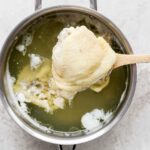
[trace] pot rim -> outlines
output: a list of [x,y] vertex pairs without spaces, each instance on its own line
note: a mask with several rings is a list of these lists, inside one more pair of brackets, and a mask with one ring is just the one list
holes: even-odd
[[78,6],[68,5],[60,5],[62,6],[58,6],[46,8],[38,11],[32,14],[19,23],[9,35],[3,46],[2,50],[0,54],[0,95],[3,103],[10,116],[12,117],[19,126],[31,135],[43,141],[49,142],[50,143],[66,145],[78,144],[90,141],[101,136],[106,133],[116,125],[124,115],[128,109],[130,105],[135,91],[136,83],[137,72],[136,71],[136,65],[130,65],[130,79],[131,81],[129,86],[129,90],[126,97],[127,100],[125,101],[124,105],[119,111],[111,122],[107,124],[104,128],[85,136],[80,136],[68,138],[69,137],[60,137],[50,136],[40,132],[35,129],[31,128],[28,124],[22,121],[15,113],[9,104],[6,97],[5,98],[4,92],[3,75],[4,65],[3,65],[5,61],[3,57],[5,55],[6,55],[5,49],[9,46],[10,42],[13,38],[15,33],[20,31],[23,27],[24,26],[29,23],[33,20],[47,13],[63,11],[77,11],[88,14],[97,18],[98,19],[103,19],[104,23],[109,23],[109,26],[114,30],[116,35],[119,36],[120,39],[126,47],[127,49],[127,53],[132,53],[132,50],[128,42],[120,30],[108,19],[101,14],[96,11],[91,9]]

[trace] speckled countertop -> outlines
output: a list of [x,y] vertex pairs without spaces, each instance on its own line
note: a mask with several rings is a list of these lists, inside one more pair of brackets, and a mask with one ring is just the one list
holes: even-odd
[[[77,150],[134,150],[150,150],[150,84],[150,64],[139,64],[138,67],[138,76],[136,92],[132,103],[129,110],[121,121],[112,130],[101,138],[95,140],[87,143],[78,145]],[[142,53],[150,53],[150,1],[148,0],[98,0],[98,11],[113,21],[121,30],[127,38],[131,45],[135,53],[139,54]],[[0,101],[0,150],[53,150],[58,149],[56,145],[46,143],[38,140],[32,137],[21,129],[9,116]],[[13,28],[24,18],[30,14],[34,12],[34,0],[0,0],[0,48],[8,35]],[[88,7],[88,0],[52,0],[54,1],[47,0],[43,0],[44,7],[57,5],[58,4],[72,4]]]

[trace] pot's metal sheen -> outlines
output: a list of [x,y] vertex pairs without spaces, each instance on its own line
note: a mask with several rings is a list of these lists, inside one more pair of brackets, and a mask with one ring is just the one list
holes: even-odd
[[123,35],[120,31],[112,22],[102,15],[94,10],[76,6],[59,6],[57,7],[53,7],[41,10],[36,12],[27,18],[22,21],[12,32],[7,39],[2,49],[0,56],[0,95],[5,107],[9,113],[12,118],[16,121],[18,125],[30,134],[35,137],[41,140],[52,143],[58,144],[69,145],[83,143],[92,140],[101,136],[110,130],[115,124],[119,122],[119,120],[123,117],[127,110],[132,100],[133,95],[135,90],[136,82],[136,65],[131,65],[130,68],[130,83],[126,98],[118,111],[118,112],[114,119],[103,128],[95,132],[90,133],[86,135],[86,134],[78,136],[71,137],[63,136],[58,136],[50,134],[46,134],[40,131],[39,131],[28,124],[21,116],[16,114],[13,110],[13,106],[11,105],[6,97],[6,93],[4,83],[4,76],[6,63],[6,59],[9,53],[10,53],[9,48],[11,46],[12,42],[17,34],[18,33],[22,30],[24,26],[28,24],[33,20],[45,14],[55,12],[61,12],[66,11],[71,12],[81,12],[91,16],[93,16],[99,20],[101,20],[104,24],[108,25],[111,30],[116,34],[117,38],[121,41],[124,46],[126,50],[126,53],[132,53],[132,50],[129,44]]

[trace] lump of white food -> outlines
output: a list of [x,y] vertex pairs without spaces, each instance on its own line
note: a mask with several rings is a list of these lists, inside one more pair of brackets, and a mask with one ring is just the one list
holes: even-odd
[[53,103],[58,107],[62,109],[64,108],[64,99],[60,97],[58,97],[54,99]]
[[20,52],[24,52],[26,48],[25,45],[21,44],[20,44],[16,46],[16,49]]
[[41,57],[35,54],[31,54],[29,55],[30,61],[30,65],[31,69],[37,69],[42,63],[43,62]]
[[81,122],[84,128],[88,129],[89,130],[93,129],[99,126],[100,125],[100,121],[93,117],[94,116],[90,113],[87,113],[82,117]]
[[91,130],[97,127],[102,127],[104,123],[107,123],[110,119],[112,115],[112,112],[107,112],[105,113],[103,109],[96,109],[92,110],[93,111],[87,113],[82,116],[81,121],[82,124],[85,129],[90,130]]
[[[86,26],[75,27],[65,28],[63,29],[58,36],[58,41],[56,44],[53,49],[52,58],[52,65],[53,85],[55,85],[55,89],[57,89],[57,92],[58,96],[63,97],[67,99],[73,99],[76,94],[77,93],[91,87],[93,85],[98,82],[103,81],[102,79],[106,77],[113,66],[116,60],[116,55],[112,48],[111,47],[103,37],[96,37],[93,32],[88,29]],[[107,86],[108,82],[103,86],[103,88]],[[100,91],[101,89],[100,90],[96,87],[96,91]],[[101,86],[100,82],[98,86]],[[95,87],[92,87],[94,91]]]
[[[25,104],[27,103],[31,103],[38,106],[42,108],[44,108],[44,110],[51,113],[56,110],[60,108],[63,109],[65,105],[65,99],[58,97],[55,95],[55,91],[50,89],[49,85],[49,81],[51,77],[51,62],[49,59],[45,58],[42,57],[42,63],[39,68],[32,70],[30,65],[25,66],[21,71],[14,82],[11,81],[13,88],[15,94],[21,93],[24,95],[25,99],[21,99],[23,101],[20,101],[20,94],[19,95],[19,101]],[[33,56],[32,54],[31,56]]]

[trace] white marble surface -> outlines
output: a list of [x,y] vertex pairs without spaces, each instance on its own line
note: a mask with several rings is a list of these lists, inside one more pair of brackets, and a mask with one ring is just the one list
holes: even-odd
[[[125,116],[117,126],[112,130],[101,138],[95,140],[78,146],[77,150],[130,150],[150,150],[150,85],[150,64],[142,64],[138,66],[138,79],[136,92],[131,106],[129,110]],[[109,18],[120,28],[127,38],[131,45],[135,53],[150,53],[150,1],[148,0],[98,0],[98,9],[101,13]],[[19,128],[16,124],[8,115],[0,101],[0,150],[49,150],[47,149],[54,150],[57,148],[55,145],[46,143],[38,140],[32,137]],[[34,12],[34,4],[33,0],[0,0],[0,48],[10,32],[22,19],[30,14]],[[61,4],[65,3],[85,6],[88,7],[88,0],[50,0],[44,0],[44,7],[51,5]]]

